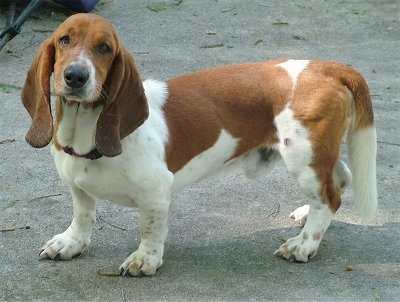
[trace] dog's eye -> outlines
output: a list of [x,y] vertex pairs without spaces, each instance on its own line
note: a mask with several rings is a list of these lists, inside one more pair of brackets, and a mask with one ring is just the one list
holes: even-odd
[[68,46],[70,44],[70,40],[69,36],[64,36],[59,39],[59,43],[64,46]]
[[97,51],[101,54],[107,54],[111,52],[111,47],[105,43],[100,44],[97,48]]

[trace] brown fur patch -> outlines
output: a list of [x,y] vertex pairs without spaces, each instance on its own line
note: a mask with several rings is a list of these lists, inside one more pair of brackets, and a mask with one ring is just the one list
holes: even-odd
[[273,62],[245,64],[214,68],[197,72],[172,79],[167,82],[169,89],[169,98],[164,108],[169,130],[170,139],[168,143],[166,156],[169,169],[174,172],[178,171],[192,158],[214,145],[219,136],[221,129],[225,129],[236,138],[241,139],[233,157],[237,157],[255,148],[265,145],[269,146],[278,142],[275,128],[273,124],[274,117],[281,111],[289,99],[290,91],[290,78],[282,69],[276,66],[283,60],[271,61]]
[[313,235],[313,240],[317,241],[321,240],[322,236],[323,235],[319,232],[314,234]]

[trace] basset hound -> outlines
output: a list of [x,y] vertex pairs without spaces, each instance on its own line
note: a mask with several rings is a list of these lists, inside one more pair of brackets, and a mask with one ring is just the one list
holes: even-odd
[[[289,171],[299,183],[308,199],[309,207],[292,213],[293,217],[306,223],[300,234],[280,246],[274,253],[286,259],[305,262],[316,255],[320,242],[341,202],[341,193],[351,183],[359,214],[366,222],[372,217],[377,208],[376,167],[376,132],[370,94],[366,83],[361,75],[346,65],[335,62],[285,59],[212,68],[188,74],[165,81],[148,80],[142,81],[131,54],[124,47],[114,27],[101,17],[91,14],[77,14],[70,17],[58,27],[50,38],[43,42],[28,71],[21,98],[33,121],[25,137],[29,144],[39,148],[51,144],[51,150],[59,176],[69,186],[72,196],[74,217],[70,226],[45,244],[40,253],[41,258],[68,260],[88,249],[92,230],[96,217],[95,210],[96,200],[109,200],[125,206],[140,208],[139,226],[141,241],[137,249],[120,266],[121,275],[152,276],[162,264],[172,194],[219,171],[240,168],[251,178],[263,176],[282,158]],[[350,169],[339,158],[341,143],[346,135]],[[53,89],[56,96],[55,116],[53,121],[50,93],[50,78],[53,73]]]

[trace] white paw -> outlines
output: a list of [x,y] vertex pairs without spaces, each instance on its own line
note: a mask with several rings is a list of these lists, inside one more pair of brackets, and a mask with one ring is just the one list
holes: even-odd
[[74,257],[78,256],[88,249],[90,244],[90,234],[84,233],[75,232],[69,228],[64,232],[55,236],[43,246],[39,255],[42,259],[65,260],[69,260]]
[[305,205],[303,206],[298,208],[292,212],[289,216],[289,217],[294,219],[295,221],[300,223],[303,227],[304,226],[307,219],[309,213],[310,207],[309,205]]
[[304,233],[302,233],[297,236],[289,239],[274,252],[275,255],[280,256],[286,260],[302,262],[308,262],[309,259],[313,258],[316,254],[318,250],[320,240],[315,240],[314,238],[310,238]]
[[147,276],[151,276],[155,274],[157,269],[163,264],[162,255],[159,255],[156,250],[144,252],[137,250],[127,257],[120,267],[120,271],[121,275],[126,276],[132,276],[136,277]]

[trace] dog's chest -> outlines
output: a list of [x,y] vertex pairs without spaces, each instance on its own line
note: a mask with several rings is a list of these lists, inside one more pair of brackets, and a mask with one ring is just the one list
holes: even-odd
[[56,167],[60,177],[69,187],[83,190],[92,197],[98,199],[111,201],[126,206],[137,206],[138,201],[147,199],[149,192],[154,192],[157,190],[171,187],[173,180],[173,175],[168,169],[164,160],[164,151],[163,140],[156,135],[152,135],[154,131],[152,123],[145,123],[141,128],[130,135],[122,141],[123,151],[121,155],[112,158],[103,156],[99,159],[91,160],[69,155],[53,146],[52,151]]
[[102,160],[95,160],[93,161],[79,158],[65,154],[63,151],[56,151],[54,157],[58,173],[61,179],[70,187],[80,189],[84,191],[93,198],[113,201],[128,206],[135,206],[135,184],[130,176],[128,172],[128,167],[119,165],[117,160],[113,165],[109,163],[110,159]]

